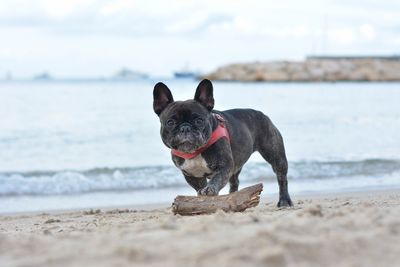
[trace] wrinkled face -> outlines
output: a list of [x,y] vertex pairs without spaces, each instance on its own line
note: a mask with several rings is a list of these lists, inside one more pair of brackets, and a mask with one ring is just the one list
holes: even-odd
[[186,153],[191,153],[206,144],[210,138],[212,133],[212,110],[214,106],[213,89],[211,81],[204,79],[199,84],[196,90],[195,95],[193,100],[179,101],[174,101],[172,94],[168,87],[164,84],[160,82],[155,85],[153,92],[153,111],[159,116],[161,124],[161,136],[164,143],[167,147]]
[[161,130],[161,137],[165,145],[170,148],[187,153],[191,153],[206,144],[210,138],[212,133],[212,116],[210,111],[197,101],[193,100],[188,100],[186,101],[177,101],[172,103],[160,114]]

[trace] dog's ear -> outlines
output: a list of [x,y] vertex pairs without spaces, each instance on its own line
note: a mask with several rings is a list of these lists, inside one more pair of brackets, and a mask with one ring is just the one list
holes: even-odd
[[154,86],[153,95],[153,108],[155,113],[159,116],[164,109],[171,103],[174,101],[173,98],[172,94],[168,87],[164,84],[164,83],[160,82]]
[[209,110],[211,111],[214,107],[213,88],[211,81],[207,79],[203,79],[199,84],[196,90],[195,96],[194,99],[195,100],[199,102]]

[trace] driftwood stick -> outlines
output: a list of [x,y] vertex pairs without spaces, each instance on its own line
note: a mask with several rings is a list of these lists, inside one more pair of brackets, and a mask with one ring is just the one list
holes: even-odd
[[259,204],[261,191],[263,190],[263,183],[258,184],[244,188],[239,191],[230,194],[218,196],[177,196],[174,201],[172,205],[172,210],[174,214],[187,215],[191,215],[208,214],[213,213],[220,209],[226,212],[241,212],[248,208],[257,206]]

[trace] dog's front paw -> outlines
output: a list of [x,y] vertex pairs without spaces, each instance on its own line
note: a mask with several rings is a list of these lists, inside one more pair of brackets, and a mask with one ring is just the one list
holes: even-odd
[[280,197],[279,201],[277,205],[277,207],[292,207],[293,205],[293,204],[289,196],[285,196],[287,197]]
[[212,186],[208,185],[202,189],[198,191],[198,195],[201,195],[214,196],[218,195],[218,190]]

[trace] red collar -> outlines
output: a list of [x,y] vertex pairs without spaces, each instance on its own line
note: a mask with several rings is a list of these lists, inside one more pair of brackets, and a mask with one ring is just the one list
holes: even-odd
[[229,133],[225,125],[225,120],[221,115],[214,113],[215,118],[217,119],[219,123],[218,127],[214,130],[208,142],[203,146],[198,149],[192,153],[187,153],[172,149],[171,152],[173,155],[186,159],[191,159],[197,156],[206,150],[212,145],[218,141],[219,139],[224,137],[227,138],[228,142],[230,142],[230,138]]

